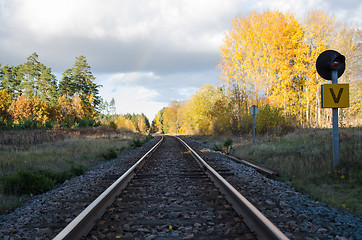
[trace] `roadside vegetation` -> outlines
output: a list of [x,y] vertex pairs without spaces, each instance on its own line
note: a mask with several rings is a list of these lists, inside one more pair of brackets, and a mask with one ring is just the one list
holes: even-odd
[[45,129],[2,131],[0,133],[0,214],[3,214],[18,206],[25,200],[34,195],[45,192],[73,177],[81,175],[99,163],[108,160],[116,158],[120,153],[126,149],[138,147],[153,137],[145,136],[139,133],[129,132],[120,132],[109,127],[101,126],[102,127],[77,129],[63,129],[43,130]]
[[[358,214],[362,214],[362,143],[362,127],[340,129],[340,164],[337,169],[333,172],[332,161],[332,129],[297,129],[283,136],[271,135],[259,135],[255,144],[252,144],[252,135],[243,135],[243,137],[232,137],[233,141],[233,150],[232,155],[254,163],[262,164],[273,169],[279,170],[280,174],[278,179],[294,187],[297,191],[308,194],[315,200]],[[193,138],[208,145],[215,150],[219,150],[219,147],[223,145],[229,137],[194,136]]]

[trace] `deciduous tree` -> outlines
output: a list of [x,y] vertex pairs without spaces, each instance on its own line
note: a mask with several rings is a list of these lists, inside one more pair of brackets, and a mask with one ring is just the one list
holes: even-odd
[[1,90],[0,91],[0,119],[7,119],[9,116],[8,108],[9,108],[12,102],[12,98],[10,94],[7,89],[3,89]]

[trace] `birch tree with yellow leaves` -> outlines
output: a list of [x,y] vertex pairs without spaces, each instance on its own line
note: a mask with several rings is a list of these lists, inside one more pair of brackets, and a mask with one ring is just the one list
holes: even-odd
[[252,102],[257,102],[262,98],[268,98],[271,103],[275,106],[283,109],[285,118],[289,115],[296,115],[300,108],[300,102],[298,101],[301,85],[301,72],[303,68],[303,60],[300,54],[307,48],[303,42],[303,29],[292,14],[284,14],[278,11],[274,12],[269,11],[262,13],[253,12],[246,16],[241,16],[234,18],[232,22],[233,28],[225,38],[224,45],[221,49],[222,59],[219,66],[221,73],[221,77],[224,81],[228,93],[236,102],[237,113],[242,115],[247,113],[248,105]]
[[[234,108],[234,114],[239,121],[244,118],[249,105],[259,103],[261,99],[266,99],[267,104],[273,107],[282,109],[285,120],[295,119],[302,126],[320,126],[324,124],[329,114],[328,110],[321,109],[320,96],[320,85],[325,82],[316,74],[315,62],[319,54],[327,49],[334,49],[346,55],[348,72],[343,78],[342,82],[353,83],[350,89],[358,89],[358,74],[361,70],[358,59],[361,53],[360,42],[360,30],[343,25],[337,23],[333,17],[329,16],[323,11],[310,12],[303,21],[298,21],[293,14],[276,11],[266,11],[262,13],[252,12],[246,16],[237,16],[232,21],[232,29],[225,35],[224,44],[221,48],[221,60],[219,64],[220,77],[223,81],[227,94],[232,100]],[[353,101],[358,102],[358,90],[352,90]]]
[[185,103],[182,109],[183,117],[181,121],[182,125],[183,132],[190,133],[195,133],[199,134],[210,135],[224,133],[231,129],[232,117],[230,114],[230,109],[228,106],[228,99],[224,94],[223,90],[217,87],[213,86],[209,84],[205,84]]
[[331,45],[336,29],[334,28],[335,24],[335,18],[328,16],[324,11],[320,10],[311,12],[306,16],[303,22],[303,26],[305,30],[304,40],[309,49],[304,53],[306,66],[304,74],[304,85],[302,103],[304,107],[303,111],[301,113],[304,118],[307,125],[322,125],[323,113],[326,112],[321,110],[320,91],[320,85],[324,83],[324,79],[320,77],[316,71],[315,62],[319,54],[331,47]]
[[340,110],[342,121],[347,116],[361,117],[362,102],[361,104],[362,89],[360,56],[362,55],[361,38],[361,31],[357,28],[338,23],[334,18],[328,15],[323,11],[314,11],[307,14],[304,19],[298,20],[293,14],[276,11],[266,11],[262,13],[252,12],[245,16],[238,16],[232,19],[232,28],[226,35],[220,52],[221,60],[219,64],[220,74],[223,84],[221,88],[207,84],[203,85],[186,103],[175,101],[159,112],[154,123],[154,128],[159,131],[164,130],[164,132],[212,135],[230,133],[247,133],[251,128],[250,115],[248,109],[253,104],[257,104],[260,108],[257,123],[260,132],[268,132],[274,128],[291,129],[288,127],[298,125],[304,127],[319,127],[330,126],[331,113],[330,109],[321,109],[320,88],[321,84],[331,83],[319,77],[315,66],[318,55],[328,49],[334,49],[346,56],[346,71],[339,81],[341,83],[350,83],[350,97],[351,107]]

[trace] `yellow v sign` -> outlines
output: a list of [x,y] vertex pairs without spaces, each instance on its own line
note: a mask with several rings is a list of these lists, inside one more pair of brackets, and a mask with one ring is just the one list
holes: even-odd
[[335,96],[334,90],[333,88],[329,88],[331,95],[333,99],[334,103],[338,104],[340,100],[344,89],[342,88],[339,89],[337,97],[336,94]]
[[349,84],[323,84],[321,90],[322,88],[321,94],[322,92],[322,108],[340,108],[349,107]]

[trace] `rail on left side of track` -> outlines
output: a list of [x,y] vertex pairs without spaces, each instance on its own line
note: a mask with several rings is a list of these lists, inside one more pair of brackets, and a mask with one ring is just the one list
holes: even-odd
[[84,235],[90,231],[93,227],[96,220],[103,215],[109,205],[113,202],[115,197],[121,193],[123,189],[127,186],[128,182],[136,175],[137,171],[141,168],[145,161],[147,157],[155,151],[162,142],[164,138],[162,137],[159,142],[158,142],[141,158],[128,170],[110,186],[85,209],[56,236],[53,240],[68,240],[80,239]]

